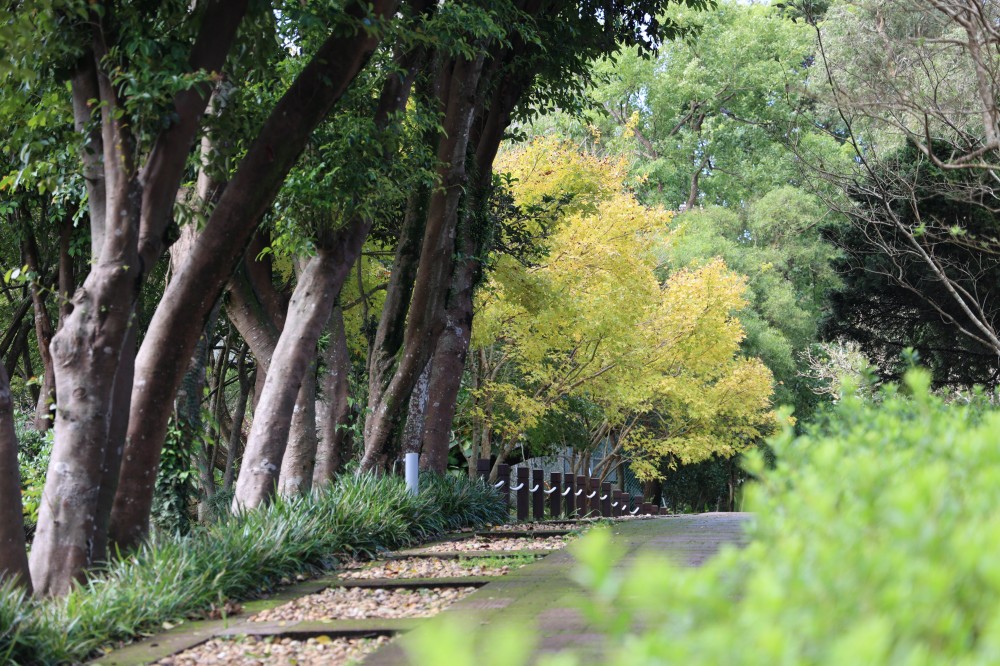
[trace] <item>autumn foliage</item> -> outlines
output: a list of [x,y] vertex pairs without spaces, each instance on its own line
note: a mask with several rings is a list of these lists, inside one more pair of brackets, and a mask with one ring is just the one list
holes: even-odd
[[533,263],[502,256],[480,295],[473,343],[484,360],[477,397],[478,413],[493,440],[508,454],[543,417],[584,402],[589,410],[589,441],[573,443],[585,451],[608,441],[614,454],[607,464],[623,457],[640,478],[656,478],[665,457],[689,463],[718,454],[731,457],[773,429],[772,374],[759,360],[741,357],[739,344],[745,335],[736,314],[745,305],[746,278],[729,270],[721,260],[665,274],[655,250],[671,242],[673,212],[641,204],[625,186],[623,163],[581,154],[553,140],[542,139],[504,156],[502,167],[514,175],[514,197],[521,205],[536,205],[562,197],[562,206],[548,229],[537,229],[546,250]]

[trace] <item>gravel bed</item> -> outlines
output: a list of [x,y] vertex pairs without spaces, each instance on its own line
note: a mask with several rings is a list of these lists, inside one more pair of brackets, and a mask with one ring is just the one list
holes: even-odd
[[208,666],[226,664],[242,666],[340,666],[359,663],[360,659],[388,641],[388,637],[369,639],[350,639],[321,636],[304,640],[276,637],[241,637],[230,639],[214,639],[178,654],[162,659],[154,663],[161,666]]
[[448,560],[432,558],[407,558],[382,562],[367,566],[350,568],[337,572],[339,577],[354,579],[372,579],[381,578],[388,579],[411,578],[441,578],[479,576],[501,576],[510,572],[511,567],[506,565],[492,566],[470,565],[458,560]]
[[476,587],[445,588],[391,589],[369,588],[343,588],[333,587],[316,594],[305,596],[283,605],[257,613],[249,619],[255,622],[289,621],[287,622],[380,618],[431,617],[458,600],[474,591]]
[[568,541],[567,537],[561,536],[551,536],[553,537],[515,538],[492,538],[476,537],[459,541],[451,541],[416,549],[412,552],[429,553],[445,552],[494,551],[547,550],[556,550],[564,547]]
[[545,524],[533,523],[515,523],[503,525],[494,525],[489,527],[488,530],[478,530],[481,531],[530,531],[537,532],[554,531],[582,529],[591,527],[594,521],[591,518],[571,521],[546,523]]

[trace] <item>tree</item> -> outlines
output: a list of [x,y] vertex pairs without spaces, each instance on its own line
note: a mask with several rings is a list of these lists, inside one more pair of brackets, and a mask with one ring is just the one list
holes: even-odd
[[[646,51],[658,46],[660,39],[677,35],[677,26],[672,20],[659,18],[663,3],[603,3],[597,6],[555,1],[538,5],[514,3],[504,21],[514,21],[509,40],[487,61],[462,57],[446,63],[443,72],[448,83],[447,96],[439,98],[445,113],[444,131],[437,144],[443,190],[432,191],[427,201],[422,243],[413,242],[409,255],[397,254],[397,274],[414,276],[391,284],[369,366],[369,404],[361,469],[383,466],[393,437],[409,405],[410,396],[446,329],[456,332],[453,347],[444,349],[443,359],[460,357],[467,348],[472,317],[472,291],[480,271],[478,258],[491,233],[482,209],[489,198],[492,165],[505,132],[514,120],[538,110],[576,102],[589,79],[588,64],[593,58],[631,47]],[[461,365],[454,364],[446,376],[449,396],[457,394]],[[436,445],[440,448],[445,429],[438,423]],[[392,332],[405,318],[406,326],[401,337]],[[565,40],[568,30],[577,39]],[[695,0],[689,6],[703,6]]]
[[[585,116],[586,127],[565,118],[555,126],[579,141],[591,141],[600,152],[629,156],[634,186],[641,199],[684,211],[708,204],[738,206],[759,197],[761,193],[798,180],[798,167],[789,146],[811,130],[799,117],[809,106],[803,94],[811,69],[814,38],[807,24],[791,22],[774,8],[766,5],[725,2],[699,12],[677,5],[666,12],[686,31],[685,38],[671,41],[651,59],[627,50],[594,64],[596,84],[590,92],[600,109]],[[533,131],[545,131],[548,125],[541,123]]]
[[[1000,354],[991,293],[981,288],[993,265],[993,194],[996,116],[990,74],[997,66],[991,5],[975,6],[946,2],[913,2],[875,3],[857,2],[833,6],[824,21],[814,19],[824,70],[823,84],[816,87],[823,100],[833,108],[840,121],[829,130],[843,140],[850,162],[830,165],[813,159],[811,165],[850,198],[830,201],[853,221],[856,230],[843,236],[857,267],[873,274],[853,282],[860,287],[866,282],[891,286],[848,315],[859,338],[876,341],[878,366],[889,369],[898,353],[886,354],[883,335],[901,318],[916,322],[939,319],[966,338],[964,357]],[[936,323],[921,324],[910,339],[937,356],[942,349]],[[883,310],[892,301],[902,306],[892,317],[861,322],[862,309]],[[849,308],[853,296],[840,300]]]
[[[87,186],[88,216],[92,231],[92,267],[52,343],[58,404],[53,458],[31,559],[38,594],[60,594],[94,560],[103,559],[106,529],[119,475],[119,456],[128,448],[111,531],[116,541],[126,548],[145,532],[158,457],[177,386],[221,288],[312,131],[358,73],[378,43],[386,19],[395,13],[396,3],[319,10],[325,35],[308,64],[258,130],[206,223],[196,247],[174,279],[154,319],[168,322],[162,334],[156,323],[145,341],[157,351],[139,358],[135,384],[131,381],[135,328],[134,307],[169,238],[179,188],[187,169],[208,99],[241,25],[247,29],[247,2],[208,2],[189,7],[169,4],[150,14],[123,4],[98,8],[73,4],[14,14],[11,29],[4,32],[4,82],[14,90],[60,83],[34,76],[25,62],[29,35],[41,35],[42,59],[71,73],[75,118],[86,145],[77,164]],[[243,32],[242,39],[270,38],[254,26]],[[177,297],[185,278],[191,294]],[[286,53],[290,64],[310,59]],[[23,150],[27,168],[35,164]],[[134,388],[131,419],[128,398]],[[275,14],[263,11],[263,23]]]
[[[698,461],[715,453],[730,456],[753,443],[775,423],[770,410],[771,374],[759,360],[739,358],[739,345],[744,333],[733,312],[744,306],[745,280],[716,260],[698,268],[675,271],[661,284],[654,247],[671,241],[669,212],[643,206],[611,179],[603,196],[589,203],[585,199],[558,220],[536,265],[526,266],[507,256],[500,259],[485,290],[476,335],[479,349],[500,348],[480,356],[495,361],[479,366],[478,413],[483,429],[500,440],[497,462],[504,460],[546,413],[573,403],[568,398],[583,400],[597,408],[585,443],[576,444],[586,452],[610,437],[611,444],[602,475],[623,455],[643,478],[658,476],[660,460],[671,454],[684,461]],[[525,171],[552,177],[557,187],[566,187],[565,174],[593,169],[588,178],[577,179],[583,193],[593,192],[588,183],[616,174],[615,164],[574,155],[562,148],[545,155],[542,142],[514,158]],[[536,194],[537,177],[524,179],[529,197]]]
[[6,371],[0,366],[0,497],[2,501],[0,512],[0,580],[12,579],[17,583],[31,590],[31,582],[27,559],[21,497],[21,488],[17,456],[17,440],[14,428],[14,414],[13,403]]
[[812,412],[817,400],[811,383],[800,375],[801,355],[819,340],[822,325],[828,317],[830,296],[842,285],[834,263],[840,259],[840,249],[822,235],[838,233],[843,225],[839,218],[831,215],[818,198],[799,189],[786,186],[767,192],[742,208],[709,207],[680,215],[678,230],[664,249],[664,257],[671,268],[703,265],[720,256],[729,268],[748,277],[747,305],[737,315],[747,335],[741,346],[747,356],[760,358],[776,377],[775,403],[793,406],[800,419]]

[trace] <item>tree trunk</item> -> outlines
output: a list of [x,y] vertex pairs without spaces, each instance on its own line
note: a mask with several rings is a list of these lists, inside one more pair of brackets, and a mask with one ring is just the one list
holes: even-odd
[[[357,75],[379,42],[379,37],[364,30],[348,35],[331,35],[271,112],[212,213],[200,237],[200,242],[184,267],[168,287],[151,322],[137,360],[137,379],[133,391],[126,459],[112,517],[112,539],[124,549],[133,548],[147,532],[157,467],[163,444],[173,396],[178,388],[183,360],[188,357],[213,306],[250,239],[312,133]],[[371,12],[377,21],[395,14],[396,0],[375,0]],[[358,17],[369,13],[353,2],[346,12]]]
[[[286,450],[282,462],[278,488],[279,494],[284,497],[291,497],[308,494],[311,490],[318,445],[316,403],[316,365],[315,360],[307,368],[294,406]],[[315,347],[313,353],[315,359]]]
[[15,431],[13,402],[6,373],[0,367],[0,581],[11,579],[31,591],[31,581],[28,564],[21,497],[21,488],[17,455],[18,446]]
[[[427,363],[421,372],[410,396],[407,416],[401,437],[401,449],[403,453],[421,453],[421,443],[428,406],[430,377],[432,372],[433,358]],[[421,458],[421,468],[424,467],[423,458]]]
[[385,299],[374,341],[369,347],[368,362],[369,395],[383,390],[391,378],[398,352],[402,345],[407,315],[419,261],[426,216],[426,199],[428,194],[424,189],[413,194],[409,201],[398,241]]
[[414,385],[432,353],[443,324],[443,308],[455,250],[455,232],[458,220],[459,206],[466,180],[465,162],[472,121],[476,109],[477,90],[483,66],[483,56],[470,60],[460,57],[455,64],[447,91],[444,131],[438,147],[438,158],[442,166],[439,171],[442,186],[433,193],[428,208],[427,219],[401,353],[389,382],[373,386],[369,396],[369,410],[365,425],[365,449],[360,468],[361,472],[373,470],[384,460],[389,442],[401,419]]
[[329,322],[330,338],[324,360],[326,371],[323,381],[322,394],[322,403],[324,411],[320,427],[320,438],[313,475],[313,487],[319,489],[330,483],[349,456],[348,446],[350,439],[348,428],[350,417],[349,392],[350,358],[343,318],[343,311],[337,305],[333,311]]
[[129,415],[129,404],[134,374],[138,332],[135,325],[131,325],[124,342],[114,383],[108,439],[102,471],[95,524],[93,562],[102,562],[108,560],[108,533],[111,510],[118,485]]
[[44,433],[52,426],[52,407],[55,403],[55,375],[50,346],[54,333],[54,328],[46,306],[46,300],[43,288],[39,283],[41,279],[41,262],[35,237],[29,226],[24,229],[25,237],[22,243],[22,260],[35,276],[30,288],[34,312],[35,333],[43,369],[43,379],[37,403],[34,425],[37,431]]
[[[253,238],[227,287],[228,299],[226,310],[230,320],[248,344],[257,364],[257,375],[258,385],[261,389],[283,326],[288,303],[288,297],[276,289],[273,282],[271,254],[259,255],[269,244],[269,236],[260,230]],[[259,390],[255,395],[254,404],[259,397]]]
[[[131,132],[131,121],[119,96],[121,90],[101,68],[108,51],[117,45],[104,42],[115,30],[102,22],[111,17],[92,12],[92,51],[86,55],[73,79],[74,117],[78,126],[91,126],[91,93],[100,101],[102,162],[85,147],[82,159],[85,175],[100,168],[104,177],[104,211],[97,200],[91,200],[92,268],[81,288],[77,290],[51,346],[56,372],[56,390],[59,400],[55,423],[56,434],[30,560],[35,593],[47,596],[65,594],[96,557],[102,556],[100,503],[103,473],[117,477],[118,433],[124,433],[128,410],[130,363],[128,350],[123,364],[121,357],[133,323],[132,312],[144,276],[159,256],[190,147],[208,98],[200,85],[184,89],[173,98],[177,119],[156,138],[141,174],[136,161],[138,144]],[[211,2],[191,51],[192,70],[216,71],[224,59],[246,7],[246,2]],[[88,193],[93,196],[95,189],[88,181]]]
[[14,332],[14,336],[10,341],[10,345],[6,350],[6,359],[3,364],[8,377],[14,376],[18,365],[22,358],[25,350],[28,346],[28,338],[33,327],[30,322],[23,322]]
[[72,216],[68,215],[64,218],[60,232],[59,246],[58,289],[58,307],[59,317],[58,326],[61,326],[63,320],[70,312],[70,301],[75,288],[75,276],[71,246],[74,223]]
[[337,234],[337,238],[322,246],[317,256],[311,259],[300,277],[289,306],[286,322],[273,357],[271,370],[267,376],[263,393],[257,408],[237,482],[233,505],[234,510],[254,508],[268,501],[273,494],[287,443],[292,414],[305,372],[315,355],[316,345],[333,309],[333,305],[348,274],[358,257],[369,229],[368,223],[355,219]]
[[429,385],[427,409],[423,425],[421,449],[421,468],[441,474],[446,473],[451,439],[451,429],[454,418],[470,340],[472,320],[472,297],[473,285],[470,277],[467,289],[456,295],[456,302],[449,309],[446,329],[439,339],[432,363],[432,371]]
[[228,444],[223,480],[223,492],[228,492],[232,489],[235,478],[236,461],[242,455],[243,443],[243,426],[250,395],[253,389],[255,379],[252,374],[248,375],[246,366],[248,347],[244,346],[240,354],[237,366],[240,390],[239,396],[234,410],[232,427]]
[[[39,512],[39,518],[30,560],[35,593],[45,596],[65,594],[94,560],[98,502],[109,437],[115,380],[141,276],[137,249],[142,188],[133,159],[135,142],[124,119],[116,116],[121,104],[110,78],[103,72],[97,74],[102,104],[102,126],[107,194],[107,211],[103,243],[94,249],[95,262],[85,282],[72,298],[72,309],[50,346],[56,369],[56,393],[60,396],[55,421],[56,433]],[[107,53],[98,30],[94,58],[101,59]]]

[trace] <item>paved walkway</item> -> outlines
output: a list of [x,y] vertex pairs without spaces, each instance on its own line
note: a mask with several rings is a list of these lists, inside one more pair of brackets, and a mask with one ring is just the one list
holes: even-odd
[[[575,601],[580,589],[568,578],[575,561],[567,551],[558,551],[539,562],[524,567],[487,585],[449,608],[445,613],[475,617],[483,626],[506,618],[514,619],[541,631],[540,652],[556,651],[570,647],[598,658],[601,638],[577,612]],[[750,515],[734,513],[716,513],[686,516],[674,516],[623,522],[614,526],[615,542],[625,547],[626,553],[618,566],[626,568],[640,552],[653,552],[670,557],[683,566],[697,566],[717,552],[722,544],[744,542],[743,525]],[[394,642],[373,654],[363,662],[364,666],[398,666],[409,663],[401,649]]]

